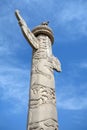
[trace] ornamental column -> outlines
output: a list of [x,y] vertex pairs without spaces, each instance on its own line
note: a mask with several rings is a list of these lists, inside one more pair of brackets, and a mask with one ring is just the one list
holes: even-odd
[[56,107],[55,87],[54,76],[54,70],[58,71],[59,73],[61,70],[61,65],[59,61],[52,53],[52,45],[54,41],[53,33],[52,32],[51,28],[48,27],[48,22],[44,22],[40,25],[36,27],[31,31],[30,30],[27,26],[25,22],[21,16],[20,17],[19,11],[16,11],[15,13],[22,31],[24,36],[28,42],[31,46],[33,50],[32,63],[31,79],[30,88],[29,104],[28,117],[28,121],[27,130],[58,130],[57,112]]

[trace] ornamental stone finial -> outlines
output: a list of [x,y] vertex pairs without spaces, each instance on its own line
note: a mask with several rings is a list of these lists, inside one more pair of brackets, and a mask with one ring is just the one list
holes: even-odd
[[29,103],[28,119],[27,130],[58,130],[57,113],[56,107],[55,88],[54,77],[53,70],[55,70],[59,72],[61,71],[61,66],[60,62],[52,53],[52,47],[51,47],[54,40],[53,32],[52,32],[51,28],[48,27],[48,22],[44,22],[40,25],[34,28],[31,32],[26,23],[20,15],[18,9],[15,13],[16,17],[21,28],[23,34],[26,39],[31,46],[33,50],[32,67],[31,77]]
[[42,22],[41,25],[48,25],[49,23],[49,21],[45,22]]

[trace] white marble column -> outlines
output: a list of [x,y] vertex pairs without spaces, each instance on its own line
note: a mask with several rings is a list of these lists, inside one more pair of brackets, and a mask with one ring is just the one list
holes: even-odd
[[61,65],[59,61],[56,57],[53,56],[52,51],[52,46],[54,39],[52,31],[48,26],[46,22],[36,27],[32,31],[31,33],[30,29],[27,26],[25,22],[20,15],[18,11],[15,12],[17,13],[15,13],[24,36],[33,49],[32,64],[31,77],[30,92],[28,116],[28,121],[27,130],[58,130],[58,124],[57,115],[56,104],[55,89],[54,74],[54,70],[58,71],[59,73],[61,70]]

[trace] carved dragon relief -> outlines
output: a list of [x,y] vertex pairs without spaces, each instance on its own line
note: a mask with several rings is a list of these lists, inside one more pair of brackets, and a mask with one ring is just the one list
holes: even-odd
[[56,105],[55,92],[55,90],[51,88],[49,88],[39,85],[40,86],[31,89],[31,95],[30,104],[30,108],[32,108],[32,109],[37,107],[42,104],[47,103],[53,103],[51,104]]
[[28,124],[28,130],[58,130],[58,124],[56,120],[52,119],[47,119],[39,122],[31,123]]
[[34,74],[40,74],[47,77],[49,79],[53,78],[53,69],[55,69],[55,70],[60,72],[61,70],[61,66],[59,60],[55,57],[54,56],[50,56],[49,58],[47,55],[45,59],[37,57],[39,58],[35,59],[33,58],[32,72]]

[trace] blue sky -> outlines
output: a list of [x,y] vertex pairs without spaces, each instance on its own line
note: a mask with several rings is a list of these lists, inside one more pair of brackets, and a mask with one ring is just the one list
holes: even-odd
[[62,66],[62,73],[55,72],[56,92],[57,106],[59,126],[59,130],[87,130],[87,1],[85,0],[46,0],[0,0],[0,130],[26,130],[27,115],[28,103],[28,94],[30,79],[31,60],[32,54],[32,50],[22,35],[21,31],[17,23],[14,13],[15,10],[18,9],[20,10],[21,14],[27,23],[30,29],[38,25],[43,21],[49,20],[50,22],[49,26],[53,29],[55,39],[53,47],[53,54],[60,59]]

